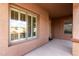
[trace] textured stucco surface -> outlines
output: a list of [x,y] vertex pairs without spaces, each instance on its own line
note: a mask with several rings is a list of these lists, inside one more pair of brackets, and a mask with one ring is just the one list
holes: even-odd
[[73,21],[72,16],[68,16],[70,17],[65,17],[58,19],[52,19],[51,23],[52,27],[51,26],[52,33],[52,37],[54,38],[56,38],[59,39],[57,38],[64,39],[70,40],[72,37],[72,35],[70,35],[64,34],[64,21],[70,19],[71,21],[72,19]]
[[[73,4],[73,39],[75,39],[79,41],[79,4]],[[73,55],[79,56],[79,42],[73,42],[73,47],[72,52],[73,50]]]
[[8,20],[9,22],[9,7],[10,9],[9,5],[11,4],[6,4],[8,3],[4,4],[0,4],[0,17],[1,15],[0,20],[0,55],[16,55],[14,56],[19,55],[23,55],[28,52],[35,48],[40,46],[48,42],[49,32],[49,20],[48,13],[42,9],[38,6],[34,4],[14,4],[21,7],[25,9],[27,9],[39,15],[40,15],[39,18],[39,23],[38,21],[39,25],[38,32],[38,36],[35,40],[27,41],[11,46],[8,46],[9,42],[8,44],[9,37],[8,39],[8,32],[9,28],[8,30],[9,25],[8,27],[9,23]]

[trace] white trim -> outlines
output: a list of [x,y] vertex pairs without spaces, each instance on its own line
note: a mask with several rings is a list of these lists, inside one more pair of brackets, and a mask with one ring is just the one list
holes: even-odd
[[10,10],[13,10],[19,12],[19,10],[14,8],[10,8]]
[[25,38],[20,38],[22,39],[11,40],[10,43],[21,42],[19,41],[26,40],[26,38]]
[[38,23],[37,18],[36,16],[36,36],[37,38],[38,30],[37,32],[38,27]]
[[[10,43],[17,42],[24,40],[27,40],[25,39],[30,40],[31,40],[35,38],[37,38],[37,17],[36,15],[30,12],[29,13],[26,9],[26,12],[21,10],[17,9],[11,7],[10,10],[10,20],[12,20],[11,17],[11,10],[18,12],[18,20],[16,21],[20,21],[20,13],[25,14],[25,19],[26,17],[25,21],[27,21],[26,25],[25,34],[25,38],[20,38],[20,34],[18,35],[18,39],[14,40],[11,40],[11,34],[9,30],[9,36],[10,40],[9,38]],[[31,16],[31,37],[28,37],[28,16]],[[33,31],[32,33],[33,29],[33,26],[32,28],[33,24],[33,17],[35,17],[36,19],[36,36],[33,36]],[[10,25],[9,28],[10,30]]]
[[33,32],[33,16],[31,16],[31,37],[33,37],[33,34],[32,36]]
[[31,15],[27,15],[27,38],[31,38],[29,37],[28,36],[28,16],[29,16]]
[[32,36],[34,37],[29,37],[27,38],[28,40],[32,40],[38,37],[36,36]]
[[[26,12],[21,11],[13,8],[10,8],[10,20],[12,20],[11,17],[11,10],[18,12],[18,20],[16,21],[21,21],[20,18],[20,13],[21,13],[25,14],[25,18],[26,18]],[[22,38],[20,39],[20,34],[18,34],[18,39],[14,40],[11,40],[11,32],[10,34],[10,42],[20,41],[20,40],[24,40],[24,38]],[[26,38],[26,33],[25,36]],[[10,30],[10,27],[9,28]],[[26,30],[25,29],[25,31],[26,31]]]
[[[37,25],[37,17],[35,15],[29,14],[27,15],[30,16],[31,16],[31,37],[28,37],[28,39],[37,38],[37,27],[38,29]],[[35,17],[36,19],[36,36],[33,36],[33,26],[32,28],[33,22],[33,17]],[[27,26],[28,26],[28,25],[27,24]]]

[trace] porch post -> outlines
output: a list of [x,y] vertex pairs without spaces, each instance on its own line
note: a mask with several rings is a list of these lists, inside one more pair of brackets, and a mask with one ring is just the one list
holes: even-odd
[[78,56],[79,56],[79,4],[73,4],[73,37],[72,42],[73,40],[72,45],[72,54]]

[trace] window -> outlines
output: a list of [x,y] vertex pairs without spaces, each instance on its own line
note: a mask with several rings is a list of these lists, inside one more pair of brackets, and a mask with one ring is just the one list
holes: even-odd
[[25,21],[25,14],[20,13],[20,20]]
[[19,20],[18,19],[18,12],[11,10],[11,19]]
[[28,16],[28,37],[31,37],[31,16]]
[[67,34],[72,34],[72,20],[70,18],[69,20],[65,20],[64,23],[64,33]]
[[11,42],[12,40],[16,40],[20,39],[18,40],[26,38],[26,26],[27,28],[26,22],[27,24],[26,17],[25,18],[26,14],[25,11],[23,14],[21,11],[17,10],[17,11],[13,9],[12,8],[11,13],[10,26],[10,35],[11,39],[10,37]]
[[18,10],[13,8],[11,8],[10,11],[10,16],[11,14],[10,19],[10,41],[14,41],[25,40],[27,39],[28,41],[28,38],[32,38],[37,37],[37,17],[34,15],[30,15],[23,11]]
[[36,36],[36,30],[37,32],[36,25],[36,19],[37,18],[33,17],[33,21],[32,28],[33,26],[32,31],[33,29],[32,33],[33,31],[32,35],[35,36]]
[[28,14],[28,37],[36,37],[37,35],[37,24],[36,17],[30,16]]

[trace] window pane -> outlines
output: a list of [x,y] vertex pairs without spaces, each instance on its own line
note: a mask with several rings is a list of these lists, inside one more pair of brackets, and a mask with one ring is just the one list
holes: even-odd
[[18,39],[18,34],[11,34],[11,40],[15,40]]
[[11,19],[18,20],[18,12],[11,10]]
[[11,19],[14,19],[14,12],[15,11],[11,10]]
[[18,12],[15,11],[15,19],[18,20]]
[[25,14],[20,13],[20,19],[21,21],[25,21]]
[[20,36],[20,38],[25,38],[25,33],[21,33]]
[[32,35],[35,36],[36,36],[36,19],[37,18],[33,17],[32,29],[32,33],[33,31]]
[[31,37],[31,16],[28,16],[28,37]]
[[25,32],[25,28],[20,28],[20,38],[25,38],[26,37]]
[[11,34],[11,40],[15,40],[18,39],[18,34],[16,30],[18,29],[14,27],[13,26],[10,30]]
[[69,20],[65,20],[64,25],[64,33],[67,34],[72,34],[72,20],[71,19]]
[[[13,34],[11,38],[12,38],[12,40],[16,40],[16,38],[13,38],[13,37],[17,36],[17,39],[25,38],[26,36],[25,33],[28,33],[26,32],[26,28],[27,27],[26,24],[27,22],[23,22],[23,21],[10,20],[10,33]],[[17,35],[15,33],[17,33]],[[18,36],[17,35],[18,35]]]

